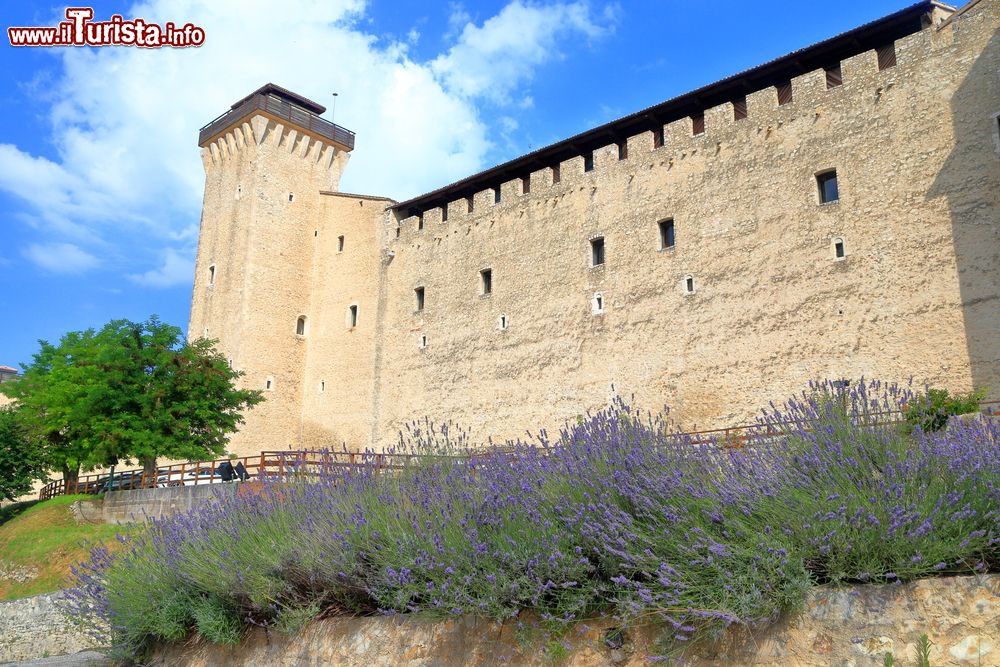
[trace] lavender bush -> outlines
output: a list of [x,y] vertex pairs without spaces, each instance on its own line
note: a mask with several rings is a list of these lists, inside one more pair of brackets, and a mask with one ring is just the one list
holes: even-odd
[[612,613],[626,622],[660,622],[668,643],[684,642],[734,624],[761,625],[801,603],[810,585],[828,582],[899,581],[943,573],[963,573],[1000,569],[1000,429],[995,422],[971,422],[948,431],[911,434],[881,414],[922,399],[899,387],[863,382],[849,391],[818,383],[802,395],[766,412],[742,448],[698,444],[669,430],[664,416],[641,416],[620,403],[576,422],[551,439],[545,435],[470,459],[454,456],[467,442],[453,427],[437,431],[426,422],[407,431],[399,449],[428,455],[392,476],[365,465],[314,479],[265,487],[264,492],[154,523],[114,554],[100,549],[79,569],[71,598],[76,608],[108,623],[119,646],[134,654],[154,642],[179,640],[195,630],[214,642],[236,642],[248,626],[267,626],[291,633],[313,618],[347,614],[419,613],[443,616],[473,613],[504,620],[531,609],[553,627],[597,613]]

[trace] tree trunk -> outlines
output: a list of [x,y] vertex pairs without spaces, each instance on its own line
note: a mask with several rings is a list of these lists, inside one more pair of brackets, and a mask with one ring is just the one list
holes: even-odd
[[157,468],[156,457],[142,457],[145,485],[147,487],[155,487],[156,485]]
[[71,470],[65,463],[62,467],[63,478],[64,482],[64,493],[68,495],[78,493],[79,473],[79,466]]

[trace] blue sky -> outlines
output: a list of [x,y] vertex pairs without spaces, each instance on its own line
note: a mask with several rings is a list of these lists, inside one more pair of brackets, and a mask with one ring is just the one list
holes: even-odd
[[[341,185],[341,190],[404,199],[906,7],[906,0],[836,3],[775,0],[767,4],[730,1],[575,1],[407,2],[380,0],[147,0],[141,3],[101,2],[93,4],[97,21],[116,13],[158,22],[195,23],[207,31],[204,47],[180,50],[107,47],[96,49],[14,49],[0,39],[0,242],[0,365],[29,362],[39,339],[54,340],[66,331],[97,327],[114,318],[144,319],[153,313],[186,330],[203,179],[196,130],[253,89],[270,80],[331,107],[331,92],[337,91],[336,122],[357,132],[357,145]],[[56,25],[66,5],[24,1],[3,3],[2,25]]]

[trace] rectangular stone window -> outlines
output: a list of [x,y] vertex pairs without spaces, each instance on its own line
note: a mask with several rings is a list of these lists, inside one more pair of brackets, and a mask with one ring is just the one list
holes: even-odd
[[692,135],[695,136],[701,135],[705,133],[705,118],[704,113],[698,113],[691,116],[692,126]]
[[826,82],[827,89],[831,89],[843,85],[843,78],[841,64],[838,63],[834,66],[825,68]]
[[501,191],[501,187],[499,185],[494,188],[494,204],[500,204],[502,197]]
[[337,252],[343,252],[345,243],[345,236],[341,235],[339,236],[338,237],[338,247]]
[[424,221],[423,214],[419,214],[415,217],[417,217],[417,230],[419,231],[423,230],[424,226]]
[[695,294],[695,284],[693,276],[689,275],[686,276],[684,281],[685,291],[686,294]]
[[348,316],[349,326],[352,328],[357,326],[358,320],[358,305],[351,305],[349,309],[349,318]]
[[785,105],[791,103],[793,100],[793,93],[791,81],[787,81],[776,86],[777,97],[779,106]]
[[653,130],[653,145],[654,149],[663,147],[665,144],[665,134],[663,126],[659,125],[656,129]]
[[414,289],[415,295],[415,310],[420,311],[424,310],[425,300],[425,288],[422,286]]
[[832,170],[817,174],[816,179],[819,195],[820,204],[827,204],[839,201],[839,190],[836,170]]
[[555,184],[559,183],[561,178],[561,166],[558,164],[551,167],[552,175],[552,183]]
[[215,282],[215,273],[216,267],[213,265],[209,267],[209,278],[208,285],[213,286]]
[[521,178],[521,184],[522,194],[530,194],[531,188],[530,175]]
[[597,237],[590,240],[591,252],[591,266],[593,267],[602,266],[605,262],[605,242],[603,237]]
[[628,158],[628,147],[627,140],[622,140],[624,141],[617,142],[618,156],[618,160],[624,160]]
[[658,223],[660,239],[660,250],[670,249],[675,246],[675,227],[673,219],[667,219]]
[[584,155],[584,171],[587,172],[593,171],[594,167],[594,158],[592,152]]
[[747,100],[745,96],[732,101],[735,121],[746,119],[748,115]]
[[604,299],[603,294],[599,292],[595,292],[592,298],[591,304],[592,308],[592,314],[597,315],[603,314],[604,310]]
[[471,214],[474,210],[474,197],[471,196],[466,198],[467,206],[467,213]]
[[448,222],[448,211],[449,207],[447,203],[441,207],[441,222]]
[[480,273],[480,293],[483,295],[488,295],[492,293],[492,269],[483,269]]
[[893,42],[877,49],[878,65],[879,70],[882,71],[896,66],[897,62],[895,46]]
[[844,259],[846,256],[846,252],[844,240],[841,238],[834,238],[834,255],[835,259]]

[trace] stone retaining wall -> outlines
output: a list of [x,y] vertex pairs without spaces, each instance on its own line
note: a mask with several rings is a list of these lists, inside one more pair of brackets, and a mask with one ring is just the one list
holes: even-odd
[[235,492],[238,484],[214,484],[204,485],[115,491],[107,493],[104,497],[102,515],[105,523],[116,524],[132,522],[143,522],[151,518],[159,518],[190,511],[219,497],[231,497]]
[[[930,665],[936,666],[1000,667],[1000,575],[931,579],[904,585],[865,586],[851,589],[816,588],[801,613],[781,619],[769,628],[756,632],[731,630],[719,642],[690,646],[682,664],[692,667],[830,666],[881,667],[890,652],[899,666],[917,665],[917,642],[923,633],[931,639]],[[342,667],[500,665],[547,667],[554,664],[578,667],[646,665],[657,652],[655,628],[628,629],[623,646],[609,647],[605,640],[614,623],[607,619],[578,624],[561,637],[563,659],[546,653],[551,643],[542,637],[524,640],[532,632],[516,629],[516,621],[500,625],[470,616],[436,623],[407,617],[339,618],[318,622],[292,637],[256,631],[239,647],[218,647],[198,641],[160,650],[153,664],[223,667],[337,665]]]
[[8,663],[74,653],[98,646],[96,642],[75,627],[70,619],[66,617],[58,607],[56,601],[60,593],[51,593],[13,601],[0,603],[0,665]]

